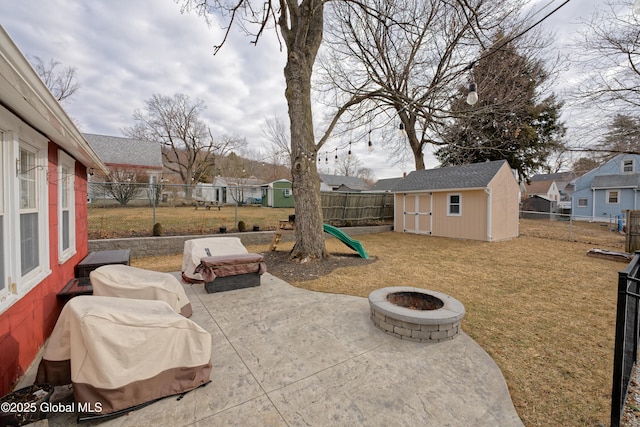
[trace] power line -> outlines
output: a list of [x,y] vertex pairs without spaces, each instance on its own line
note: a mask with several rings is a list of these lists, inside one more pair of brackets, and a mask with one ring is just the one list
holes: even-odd
[[[564,2],[533,24],[528,27],[524,30],[518,34],[505,41],[497,47],[492,50],[479,58],[473,61],[466,66],[464,70],[471,70],[475,64],[475,63],[492,55],[511,42],[522,36],[537,26],[564,6],[572,0],[565,0]],[[549,3],[541,9],[541,10],[549,6]],[[536,14],[540,12],[538,11]]]

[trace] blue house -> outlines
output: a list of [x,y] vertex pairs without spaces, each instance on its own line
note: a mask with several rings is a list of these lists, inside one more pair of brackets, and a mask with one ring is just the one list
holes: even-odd
[[638,194],[640,190],[640,155],[620,154],[599,167],[588,172],[575,180],[575,188],[572,194],[572,215],[575,220],[607,221],[620,215],[626,210],[640,209],[640,198]]

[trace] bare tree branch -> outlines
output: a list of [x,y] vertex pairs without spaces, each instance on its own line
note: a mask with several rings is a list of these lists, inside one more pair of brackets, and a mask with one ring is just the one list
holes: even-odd
[[57,101],[62,102],[71,97],[79,90],[80,86],[77,81],[76,74],[77,69],[74,67],[65,67],[60,70],[56,69],[62,64],[52,58],[47,65],[39,56],[32,56],[31,61],[34,69],[39,76],[56,99]]

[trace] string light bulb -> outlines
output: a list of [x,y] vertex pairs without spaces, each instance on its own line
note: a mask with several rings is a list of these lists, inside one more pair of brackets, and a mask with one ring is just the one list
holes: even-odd
[[350,140],[349,145],[348,156],[350,159],[352,155],[351,146],[352,142]]
[[368,151],[371,153],[374,149],[371,139],[371,130],[369,130],[368,147]]
[[477,86],[475,82],[473,80],[469,85],[469,90],[468,95],[466,99],[466,103],[473,106],[474,105],[478,102]]

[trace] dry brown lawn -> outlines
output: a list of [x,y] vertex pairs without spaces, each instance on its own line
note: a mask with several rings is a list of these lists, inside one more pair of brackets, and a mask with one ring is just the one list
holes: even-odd
[[[239,221],[244,221],[249,230],[256,224],[263,230],[273,230],[277,227],[279,220],[288,220],[288,215],[294,213],[294,208],[265,208],[258,206],[234,206],[224,205],[221,209],[213,208],[209,210],[202,208],[196,209],[192,206],[162,207],[156,208],[156,222],[162,224],[163,234],[170,235],[207,234],[218,233],[220,226],[225,226],[229,232],[237,231],[237,225]],[[141,236],[151,236],[154,223],[153,218],[153,211],[151,207],[128,206],[124,207],[116,206],[104,208],[92,206],[88,210],[89,239],[96,239]]]
[[[440,238],[389,232],[358,237],[375,262],[364,267],[340,268],[315,280],[291,284],[310,290],[355,295],[365,297],[373,290],[388,286],[414,286],[446,293],[460,300],[467,308],[462,329],[488,352],[503,372],[517,411],[526,426],[596,426],[608,423],[609,418],[617,286],[617,272],[626,266],[622,263],[585,256],[590,247],[623,250],[624,237],[596,224],[573,224],[572,236],[575,241],[558,240],[558,230],[566,230],[568,224],[528,220],[521,220],[521,237],[510,241],[491,243]],[[177,256],[134,260],[134,265],[167,271],[180,270],[181,254]],[[350,251],[334,239],[327,239],[329,251],[342,252]],[[267,251],[268,245],[249,247],[254,252]],[[291,244],[279,245],[278,250],[290,250]]]

